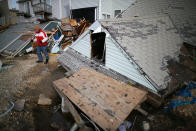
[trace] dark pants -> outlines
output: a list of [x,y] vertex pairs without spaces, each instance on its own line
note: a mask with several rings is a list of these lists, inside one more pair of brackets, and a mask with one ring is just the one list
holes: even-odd
[[37,46],[37,53],[38,59],[39,61],[43,61],[42,55],[41,52],[44,54],[46,59],[50,59],[49,58],[47,50],[47,46]]

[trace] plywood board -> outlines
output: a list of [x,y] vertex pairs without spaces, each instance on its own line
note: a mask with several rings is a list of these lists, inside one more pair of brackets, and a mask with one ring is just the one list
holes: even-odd
[[86,67],[84,67],[76,73],[70,78],[65,78],[55,81],[54,80],[54,85],[61,93],[67,97],[76,105],[87,115],[96,123],[105,130],[116,130],[124,120],[125,120],[132,110],[146,98],[146,92],[122,82],[118,81],[114,79],[104,75]]

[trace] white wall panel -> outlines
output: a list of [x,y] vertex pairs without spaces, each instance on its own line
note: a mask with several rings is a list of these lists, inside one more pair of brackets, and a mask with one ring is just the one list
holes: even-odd
[[133,80],[142,85],[143,85],[156,92],[156,90],[146,78],[137,70],[137,66],[132,62],[128,59],[126,57],[119,48],[114,42],[112,39],[113,38],[108,37],[106,40],[106,67],[111,69]]

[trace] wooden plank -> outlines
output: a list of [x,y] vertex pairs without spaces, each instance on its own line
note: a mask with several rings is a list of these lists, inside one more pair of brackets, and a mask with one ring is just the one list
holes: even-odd
[[76,73],[70,78],[65,78],[58,80],[54,82],[55,87],[66,96],[75,104],[96,123],[105,130],[116,130],[118,127],[126,118],[135,107],[143,101],[146,97],[147,92],[141,90],[109,77],[90,69],[84,67]]

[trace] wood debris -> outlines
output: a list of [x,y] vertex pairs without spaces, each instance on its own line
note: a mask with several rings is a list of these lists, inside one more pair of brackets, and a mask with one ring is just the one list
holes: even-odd
[[89,117],[96,123],[105,130],[116,130],[132,111],[134,109],[143,102],[146,98],[147,92],[141,90],[132,86],[126,84],[104,75],[86,67],[84,67],[72,76],[68,78],[64,78],[53,82],[58,92],[62,93],[63,96],[68,98]]

